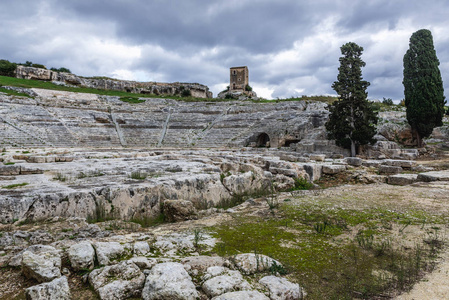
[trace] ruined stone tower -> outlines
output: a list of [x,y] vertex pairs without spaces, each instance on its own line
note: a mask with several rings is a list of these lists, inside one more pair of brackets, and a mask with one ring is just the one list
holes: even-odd
[[244,66],[240,67],[234,67],[230,68],[230,91],[245,91],[245,87],[250,84],[249,83],[249,74],[247,66]]

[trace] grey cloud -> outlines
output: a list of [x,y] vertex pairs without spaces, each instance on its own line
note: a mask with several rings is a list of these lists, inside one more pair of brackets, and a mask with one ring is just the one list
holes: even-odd
[[[289,97],[301,90],[306,94],[334,94],[330,86],[337,76],[341,44],[352,40],[365,48],[363,58],[367,64],[363,71],[364,78],[372,83],[368,90],[370,98],[390,97],[397,99],[403,98],[402,75],[402,57],[408,47],[408,37],[419,28],[429,28],[434,33],[435,45],[440,62],[444,83],[448,82],[449,40],[446,36],[447,18],[449,7],[448,1],[438,0],[432,2],[403,0],[394,1],[384,0],[361,1],[343,0],[336,1],[326,0],[307,1],[287,0],[272,1],[268,0],[174,0],[170,1],[120,0],[23,0],[19,1],[1,1],[0,6],[0,38],[2,42],[0,57],[17,62],[28,60],[56,67],[64,66],[81,75],[103,75],[110,76],[120,70],[143,73],[168,81],[194,81],[218,88],[228,83],[228,67],[246,64],[250,70],[250,83],[273,90],[273,97]],[[387,35],[399,32],[404,36],[404,30],[410,30],[406,40],[389,39],[380,46],[379,41],[372,36],[382,31]],[[138,46],[142,54],[127,57],[126,47]],[[114,53],[117,43],[126,46],[122,53]],[[297,55],[285,58],[281,54],[292,50]]]

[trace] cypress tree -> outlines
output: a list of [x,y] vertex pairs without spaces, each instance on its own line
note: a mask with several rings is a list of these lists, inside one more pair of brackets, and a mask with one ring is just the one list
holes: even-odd
[[361,68],[365,66],[365,62],[360,58],[364,48],[355,43],[350,42],[345,44],[341,48],[341,52],[343,56],[339,59],[340,62],[339,73],[336,80],[331,87],[338,93],[338,100],[328,107],[330,112],[329,119],[325,125],[328,132],[328,138],[335,140],[337,145],[351,150],[351,156],[355,156],[358,145],[364,145],[375,142],[374,136],[376,132],[377,116],[372,107],[372,105],[367,99],[367,94],[366,90],[370,83],[363,80]]
[[439,67],[439,62],[434,48],[432,35],[430,30],[422,29],[412,34],[410,39],[409,48],[404,56],[403,63],[404,64],[403,79],[407,120],[411,127],[414,136],[419,147],[423,146],[422,138],[429,137],[435,127],[442,126],[442,119],[444,115],[444,109],[445,101],[443,84]]

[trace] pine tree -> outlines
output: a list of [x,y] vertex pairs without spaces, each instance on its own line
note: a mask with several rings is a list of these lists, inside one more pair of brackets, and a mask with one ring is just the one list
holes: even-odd
[[412,34],[410,39],[409,48],[404,56],[403,62],[404,66],[404,75],[403,80],[407,120],[411,127],[419,148],[423,146],[422,138],[430,136],[435,127],[442,126],[442,119],[444,115],[444,109],[445,101],[443,84],[439,67],[439,62],[434,48],[432,35],[430,30],[422,29]]
[[366,90],[370,83],[363,80],[361,68],[366,65],[360,58],[364,48],[359,46],[355,43],[351,42],[345,44],[341,48],[341,52],[343,56],[339,59],[340,62],[339,73],[336,80],[331,87],[338,93],[338,100],[328,107],[330,112],[329,119],[325,126],[328,131],[328,138],[335,140],[337,145],[351,150],[351,156],[355,156],[358,145],[364,145],[375,142],[374,136],[376,132],[377,115],[373,110],[371,103],[367,99],[367,94]]

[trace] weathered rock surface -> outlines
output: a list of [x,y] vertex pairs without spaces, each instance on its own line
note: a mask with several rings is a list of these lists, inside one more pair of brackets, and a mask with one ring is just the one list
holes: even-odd
[[346,170],[346,166],[344,165],[323,165],[322,173],[332,175],[340,173]]
[[391,175],[390,177],[389,175],[387,180],[388,184],[399,185],[407,185],[412,184],[418,181],[418,174],[398,174],[396,175]]
[[191,201],[185,200],[165,200],[163,207],[164,214],[169,222],[174,222],[187,220],[192,219],[197,219],[197,212]]
[[52,280],[61,276],[61,258],[59,252],[55,248],[51,246],[40,245],[36,245],[28,248],[22,255],[22,272],[26,277],[35,279],[39,282],[47,282]]
[[346,159],[345,157],[345,161],[348,165],[355,166],[361,166],[362,164],[362,159],[357,157],[347,157]]
[[181,263],[188,266],[192,269],[198,270],[199,271],[204,272],[210,267],[222,267],[226,266],[230,263],[223,258],[218,256],[189,256],[191,257],[186,257],[181,260]]
[[269,298],[263,294],[257,291],[239,291],[237,292],[232,292],[226,293],[216,297],[212,298],[212,300],[270,300],[270,298]]
[[34,300],[70,300],[71,298],[69,285],[66,276],[61,277],[53,280],[49,282],[40,284],[26,289],[26,295],[27,299]]
[[89,275],[89,281],[102,300],[111,299],[125,299],[133,297],[139,297],[141,294],[145,280],[145,276],[133,262],[127,261],[123,261],[113,266],[108,266],[92,271]]
[[145,300],[174,299],[196,300],[199,296],[189,275],[182,265],[182,264],[170,262],[168,263],[161,263],[152,268],[146,279],[144,288],[142,292],[142,298]]
[[135,255],[139,256],[140,255],[147,255],[150,251],[150,247],[147,241],[139,241],[135,243],[134,242],[133,250]]
[[267,256],[262,254],[248,253],[239,254],[233,257],[233,261],[238,269],[242,271],[245,274],[252,274],[258,272],[262,272],[267,270],[275,264],[278,266],[282,266],[281,263]]
[[202,287],[204,292],[210,297],[214,297],[229,292],[244,290],[249,290],[252,288],[249,284],[238,271],[233,271],[223,267],[210,267],[207,271],[206,278],[210,278],[203,283]]
[[117,259],[126,255],[130,252],[130,249],[126,249],[124,246],[117,242],[94,242],[93,245],[94,246],[99,265],[109,265],[113,262],[112,261]]
[[268,288],[269,294],[271,300],[292,300],[303,299],[303,292],[301,287],[297,284],[292,283],[286,279],[274,276],[266,276],[259,280],[259,283]]
[[398,174],[402,172],[404,170],[399,166],[392,166],[386,165],[383,165],[379,166],[379,173],[382,174]]
[[428,182],[435,181],[449,181],[449,171],[447,170],[443,170],[445,171],[432,171],[418,174],[417,180],[420,181]]
[[92,270],[94,267],[95,255],[95,251],[90,242],[84,241],[71,246],[68,250],[68,256],[71,263],[72,268],[75,270],[88,269]]

